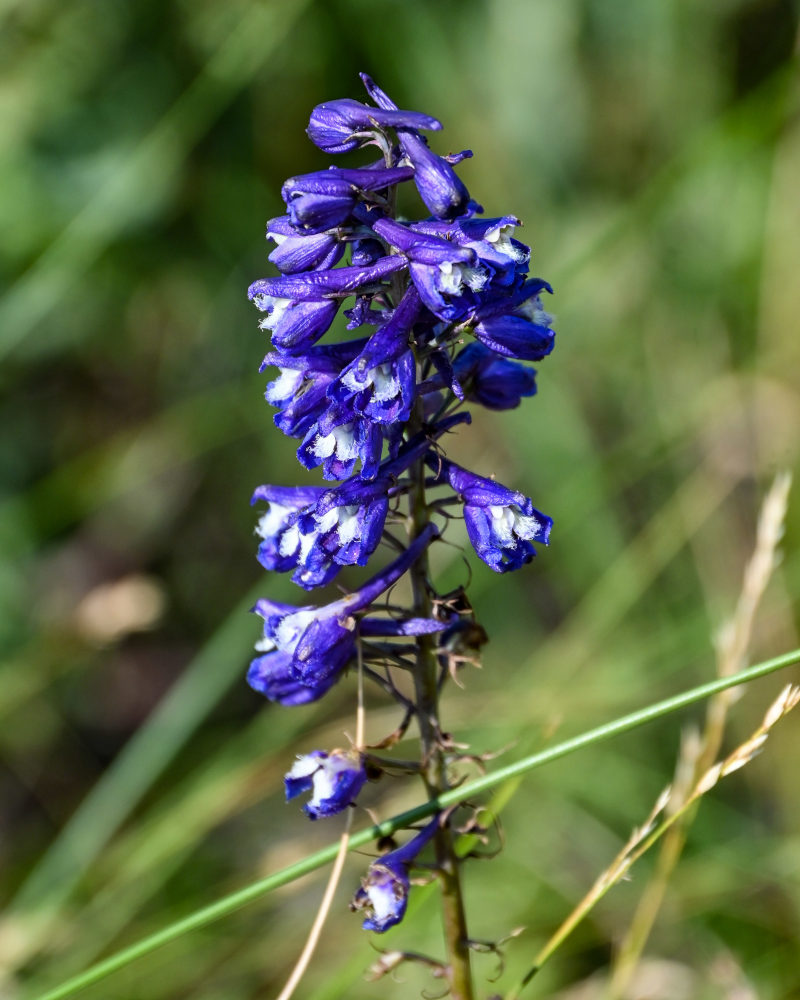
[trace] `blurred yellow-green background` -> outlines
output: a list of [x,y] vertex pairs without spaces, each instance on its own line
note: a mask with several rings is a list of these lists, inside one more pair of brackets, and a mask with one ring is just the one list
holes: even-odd
[[[762,497],[776,471],[795,466],[800,445],[800,135],[796,5],[788,0],[271,0],[3,0],[0,4],[0,353],[2,360],[0,568],[0,856],[4,910],[0,923],[0,997],[33,996],[105,954],[336,838],[339,822],[308,824],[295,804],[282,804],[282,776],[296,753],[343,743],[354,725],[354,684],[347,680],[318,705],[292,711],[266,705],[243,682],[258,623],[245,612],[257,594],[304,602],[288,581],[259,572],[249,498],[253,486],[301,479],[291,443],[273,428],[257,367],[267,343],[244,296],[249,281],[269,273],[264,221],[281,212],[281,180],[328,163],[303,134],[310,108],[327,98],[362,97],[357,71],[369,71],[400,105],[434,114],[446,124],[435,148],[476,153],[459,171],[488,214],[519,214],[537,273],[555,284],[558,349],[539,367],[539,396],[511,414],[478,414],[455,448],[472,467],[526,492],[556,520],[551,545],[522,573],[498,578],[470,555],[472,600],[492,639],[478,670],[445,696],[446,725],[476,753],[510,746],[504,761],[715,676],[713,636],[734,608]],[[800,738],[791,715],[758,758],[704,801],[644,957],[649,986],[630,996],[775,999],[800,995]],[[699,707],[531,773],[502,809],[503,852],[465,869],[471,933],[484,940],[527,928],[507,949],[508,972],[493,986],[494,957],[476,957],[479,996],[503,992],[614,855],[671,777],[683,728],[703,718]],[[288,886],[232,917],[182,939],[85,993],[98,1000],[245,1000],[275,996],[300,949],[323,888],[321,874]],[[298,998],[401,998],[438,988],[422,969],[374,984],[362,979],[376,952],[346,904],[368,860],[350,857],[323,941]],[[599,906],[527,990],[532,999],[578,986],[594,997],[653,867],[649,856]],[[754,630],[751,661],[797,647],[798,503],[790,501],[783,560],[771,579]],[[375,944],[441,953],[436,899],[421,892],[405,923]],[[725,748],[748,736],[785,677],[755,684],[733,708]],[[418,801],[419,790],[386,778],[364,800],[383,818]],[[378,739],[395,725],[394,711],[370,695],[367,738]],[[437,566],[442,590],[467,580],[458,550]]]

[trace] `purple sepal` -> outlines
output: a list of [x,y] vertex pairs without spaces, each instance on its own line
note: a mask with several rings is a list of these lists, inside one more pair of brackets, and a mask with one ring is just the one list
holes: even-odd
[[287,706],[294,706],[306,704],[319,700],[339,679],[337,675],[327,681],[315,684],[303,684],[294,677],[291,671],[291,655],[275,650],[252,660],[247,675],[247,682],[253,690],[263,695],[271,701]]
[[261,296],[255,301],[259,309],[266,308],[268,314],[258,325],[263,329],[271,330],[271,339],[273,346],[284,349],[303,349],[311,346],[326,333],[337,313],[339,305],[337,300],[303,301],[294,301]]
[[276,243],[276,248],[270,253],[268,258],[284,275],[318,269],[323,270],[334,267],[344,255],[346,244],[333,233],[326,232],[310,235],[299,235],[291,225],[288,214],[268,221],[266,237]]
[[434,131],[442,129],[441,123],[434,118],[418,112],[395,110],[381,110],[351,99],[341,99],[323,103],[314,108],[306,131],[314,144],[328,153],[336,154],[350,151],[367,142],[374,141],[376,129],[395,128],[401,126]]
[[466,346],[457,356],[453,365],[455,375],[464,387],[467,399],[494,410],[506,410],[515,408],[520,404],[521,398],[533,396],[536,392],[535,370],[501,357],[478,341]]
[[259,485],[253,492],[250,503],[252,505],[261,500],[295,510],[299,510],[318,501],[325,492],[325,487],[305,486],[290,486],[286,487],[270,485]]
[[351,241],[351,262],[353,266],[364,267],[371,266],[387,254],[384,245],[377,239],[370,237],[365,237]]
[[441,819],[437,815],[427,826],[405,845],[372,862],[359,890],[355,894],[351,907],[357,910],[364,910],[367,915],[362,924],[363,929],[382,933],[401,921],[406,913],[410,885],[409,868],[439,828]]
[[416,618],[396,621],[384,618],[367,618],[362,619],[360,626],[360,633],[366,637],[387,637],[416,636],[441,632],[448,628],[448,622],[436,619]]
[[406,266],[406,259],[400,255],[385,256],[368,267],[345,266],[326,271],[313,271],[299,274],[260,279],[252,283],[248,290],[248,297],[264,312],[268,307],[267,303],[262,304],[260,300],[264,298],[316,302],[335,296],[346,296],[362,288],[379,282],[384,278]]
[[411,167],[344,169],[332,167],[327,170],[291,177],[283,185],[281,195],[286,204],[291,223],[296,229],[313,234],[334,228],[346,222],[362,193],[381,190],[410,179],[415,174]]
[[304,810],[310,819],[334,815],[342,811],[352,804],[368,778],[362,756],[356,751],[335,750],[328,753],[319,750],[299,757],[290,771],[285,775],[284,780],[287,802],[302,793],[312,791],[312,797],[304,806]]
[[456,373],[455,367],[447,351],[443,350],[434,350],[431,354],[431,360],[438,374],[435,378],[427,380],[427,384],[419,388],[421,392],[430,392],[446,387],[461,401],[465,398],[464,390]]
[[532,322],[523,316],[512,314],[497,316],[478,323],[471,329],[475,337],[499,355],[520,360],[538,361],[547,356],[554,347],[555,333],[550,327]]
[[[450,219],[464,213],[470,202],[469,193],[447,160],[432,152],[425,141],[413,127],[397,127],[397,136],[404,153],[414,168],[414,180],[421,198],[432,214],[441,219]],[[368,75],[361,73],[361,78],[370,96],[381,109],[396,110],[396,106]]]
[[467,246],[460,246],[449,239],[418,231],[413,227],[406,226],[385,215],[375,206],[359,205],[354,213],[355,218],[367,225],[392,247],[398,250],[411,260],[419,263],[437,266],[442,263],[455,262],[475,264],[478,258],[475,250]]
[[496,481],[479,476],[437,455],[426,460],[440,480],[445,479],[464,502],[464,516],[469,538],[478,556],[493,570],[500,573],[516,569],[529,562],[536,554],[532,542],[548,543],[553,520],[535,508],[531,500],[520,492],[512,491]]

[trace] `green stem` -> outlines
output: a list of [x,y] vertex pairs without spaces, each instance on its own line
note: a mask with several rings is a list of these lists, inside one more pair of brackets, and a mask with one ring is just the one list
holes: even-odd
[[[441,889],[443,922],[450,993],[454,1000],[473,1000],[474,995],[471,976],[469,943],[458,860],[450,828],[445,824],[436,834],[435,843],[438,875]],[[417,654],[414,679],[417,718],[420,731],[422,774],[429,800],[436,801],[449,787],[446,762],[440,739],[438,674],[439,668],[434,637],[429,634],[417,637]],[[412,538],[417,536],[430,521],[430,513],[426,498],[424,460],[420,459],[411,470],[412,486],[409,498],[409,510],[412,528]],[[432,618],[433,608],[428,582],[429,570],[428,550],[425,549],[410,570],[415,617]],[[410,438],[423,427],[422,402],[419,398],[409,428]]]
[[[482,793],[509,779],[630,730],[723,691],[768,675],[800,661],[800,648],[763,662],[732,676],[711,681],[600,726],[447,791],[414,808],[352,835],[348,846],[352,850],[426,818],[436,812]],[[223,898],[199,910],[103,960],[51,990],[30,1000],[62,1000],[99,981],[136,960],[188,933],[236,911],[273,890],[289,883],[333,861],[339,848],[338,841],[300,861]]]

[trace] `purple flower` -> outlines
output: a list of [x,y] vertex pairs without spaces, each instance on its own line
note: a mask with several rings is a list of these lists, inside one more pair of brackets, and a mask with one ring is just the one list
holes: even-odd
[[[432,214],[441,219],[450,219],[463,213],[469,208],[470,200],[468,191],[446,159],[433,153],[414,127],[399,126],[397,130],[398,140],[405,155],[414,168],[414,180],[421,198]],[[396,104],[365,74],[360,75],[369,94],[379,107],[386,110],[397,110]]]
[[347,169],[332,167],[325,171],[319,171],[290,178],[284,183],[281,193],[287,207],[291,223],[297,229],[309,233],[317,233],[334,228],[346,222],[357,202],[363,194],[387,188],[411,178],[415,173],[410,167]]
[[469,416],[463,413],[443,421],[427,433],[418,435],[404,446],[397,458],[383,464],[376,479],[369,482],[355,476],[334,489],[261,486],[255,491],[252,501],[265,500],[271,505],[259,522],[257,532],[263,540],[259,550],[259,560],[267,569],[282,572],[294,570],[292,580],[305,589],[313,589],[330,581],[344,565],[365,565],[380,542],[389,507],[389,499],[403,489],[394,485],[396,478],[430,449],[433,439]]
[[480,302],[480,295],[486,287],[490,279],[490,273],[478,261],[474,265],[452,260],[433,266],[410,262],[409,269],[413,281],[424,303],[433,314],[447,323],[452,323],[462,319],[472,310],[476,309]]
[[333,750],[329,753],[317,750],[299,757],[284,779],[287,802],[302,793],[312,791],[312,796],[304,806],[304,810],[310,819],[334,815],[342,811],[352,804],[366,781],[367,775],[362,756],[356,751]]
[[258,522],[256,532],[262,539],[258,552],[258,560],[267,570],[285,572],[296,567],[303,558],[305,540],[298,527],[298,513],[316,503],[324,489],[317,487],[285,487],[264,485],[257,488],[251,499],[251,504],[261,500],[267,501],[269,506]]
[[421,309],[420,299],[412,285],[389,318],[369,339],[363,350],[344,370],[327,392],[331,399],[351,406],[354,411],[374,423],[397,424],[408,420],[414,398],[415,382],[415,358],[409,347],[411,329]]
[[322,465],[324,478],[330,480],[343,480],[353,473],[357,464],[361,463],[361,475],[365,480],[374,478],[380,463],[384,437],[384,433],[379,425],[360,415],[347,404],[332,403],[308,430],[297,452],[298,459],[304,467],[310,469]]
[[489,297],[479,305],[472,318],[474,324],[472,331],[477,339],[500,355],[521,360],[539,361],[552,351],[556,334],[551,327],[552,319],[543,309],[540,294],[543,290],[552,293],[551,285],[540,279],[529,279],[510,298],[497,295]]
[[358,478],[352,479],[335,489],[326,492],[301,518],[301,529],[308,527],[313,534],[315,542],[310,558],[318,551],[323,560],[335,563],[335,571],[346,565],[365,565],[380,541],[388,511],[391,482],[387,477],[381,477],[371,482],[365,482]]
[[[356,639],[356,614],[367,608],[402,576],[439,531],[430,523],[398,558],[375,576],[359,590],[325,607],[298,607],[260,599],[252,609],[264,619],[264,637],[255,645],[258,651],[266,654],[277,652],[289,657],[288,675],[303,684],[315,687],[330,682],[339,675],[354,656]],[[387,622],[388,634],[396,634],[393,623]],[[427,631],[440,629],[440,623],[434,621]]]
[[270,352],[265,358],[260,369],[273,365],[279,369],[279,376],[267,385],[265,397],[270,404],[279,408],[280,412],[274,416],[275,423],[283,433],[293,437],[302,437],[320,417],[329,404],[326,391],[344,365],[348,364],[366,343],[365,338],[345,343],[308,348],[304,354],[291,355],[281,352]]
[[253,690],[263,695],[271,701],[290,707],[311,703],[320,699],[339,680],[340,674],[333,675],[326,680],[315,683],[302,683],[294,677],[291,670],[292,658],[289,654],[276,650],[258,657],[251,662],[247,675],[247,682]]
[[456,262],[474,264],[478,258],[476,252],[468,246],[457,246],[452,239],[452,231],[456,228],[454,224],[438,224],[439,228],[434,232],[424,231],[422,227],[404,225],[387,216],[376,206],[359,205],[354,213],[354,217],[368,226],[390,246],[399,251],[414,262],[431,265]]
[[501,357],[479,342],[473,342],[465,347],[458,355],[453,364],[454,374],[463,388],[467,399],[494,410],[505,410],[515,408],[520,404],[522,398],[536,394],[535,370]]
[[307,133],[315,145],[327,152],[335,154],[350,151],[366,143],[375,141],[377,130],[401,126],[427,130],[440,130],[442,126],[438,120],[422,113],[396,110],[381,110],[351,99],[340,99],[318,105],[312,112]]
[[484,268],[490,272],[492,287],[506,288],[515,284],[527,270],[530,254],[530,248],[512,237],[514,229],[522,223],[513,215],[497,218],[463,218],[451,223],[429,220],[412,224],[412,229],[429,236],[444,237],[466,250],[471,250]]
[[277,245],[268,258],[283,274],[292,274],[309,270],[323,270],[335,266],[344,254],[346,243],[337,238],[335,233],[327,232],[299,235],[291,223],[288,214],[271,220],[267,227],[266,237]]
[[339,305],[338,300],[322,299],[318,301],[295,301],[284,298],[277,298],[261,295],[255,301],[258,308],[267,314],[259,323],[259,327],[272,333],[271,341],[274,346],[285,349],[297,348],[302,349],[312,345],[326,333],[336,315]]
[[433,458],[427,461],[440,478],[447,481],[464,502],[464,515],[469,538],[478,556],[493,570],[500,573],[520,568],[535,556],[534,541],[547,544],[553,520],[533,507],[531,499],[492,480],[477,475],[445,459]]
[[248,297],[264,312],[267,306],[260,303],[261,298],[278,298],[303,301],[321,301],[331,297],[344,297],[367,286],[377,285],[382,279],[407,266],[405,259],[399,255],[386,256],[366,267],[351,266],[262,279],[253,282],[248,289]]
[[259,522],[257,532],[264,540],[259,548],[258,559],[266,569],[281,572],[294,570],[292,581],[307,590],[326,584],[346,565],[365,565],[380,541],[388,510],[391,480],[385,476],[366,484],[356,477],[334,490],[320,488],[293,488],[261,486],[256,491],[252,500],[266,499],[270,506]]
[[438,815],[407,844],[372,862],[364,879],[351,904],[352,910],[364,910],[367,915],[362,924],[363,929],[382,933],[401,921],[406,913],[410,886],[409,869],[411,865],[439,828],[440,822]]

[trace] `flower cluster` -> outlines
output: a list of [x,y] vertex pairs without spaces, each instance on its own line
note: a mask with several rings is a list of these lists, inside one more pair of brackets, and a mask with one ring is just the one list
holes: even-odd
[[[551,286],[528,275],[530,249],[513,235],[521,222],[511,215],[486,219],[454,169],[471,151],[443,156],[432,151],[423,133],[439,131],[441,124],[429,115],[399,109],[369,77],[361,75],[372,105],[348,99],[330,101],[313,109],[307,132],[316,147],[335,155],[374,145],[381,157],[358,168],[331,168],[289,178],[281,189],[287,212],[268,223],[269,259],[281,273],[255,281],[248,291],[271,341],[261,369],[277,369],[265,392],[279,430],[297,440],[297,459],[307,469],[319,468],[328,485],[296,487],[264,484],[255,490],[252,503],[266,503],[257,525],[259,562],[268,570],[288,574],[305,591],[329,584],[344,567],[365,566],[383,541],[396,556],[358,589],[323,606],[293,606],[262,599],[253,608],[265,624],[247,679],[254,689],[283,706],[310,703],[325,695],[358,657],[368,675],[409,706],[392,684],[386,658],[401,664],[419,635],[452,635],[460,612],[404,610],[389,605],[384,596],[425,554],[443,524],[460,505],[475,554],[496,573],[517,569],[534,557],[534,542],[547,543],[552,521],[524,495],[449,461],[442,452],[442,436],[469,418],[467,403],[505,411],[536,392],[535,371],[525,363],[539,361],[553,349],[554,333],[541,299]],[[305,810],[311,819],[335,814],[352,804],[368,777],[362,747],[346,751],[314,751],[300,758],[286,776],[286,798],[311,791]],[[405,846],[375,862],[354,904],[368,911],[364,927],[382,932],[402,918],[409,883],[408,867],[437,829],[439,817]],[[416,221],[399,221],[395,206],[399,186],[414,184],[427,211]],[[425,523],[401,514],[403,499],[414,495],[419,515],[419,488],[448,491],[439,500],[424,501]],[[340,312],[354,337],[321,344]],[[412,523],[410,542],[397,537],[396,530]]]

